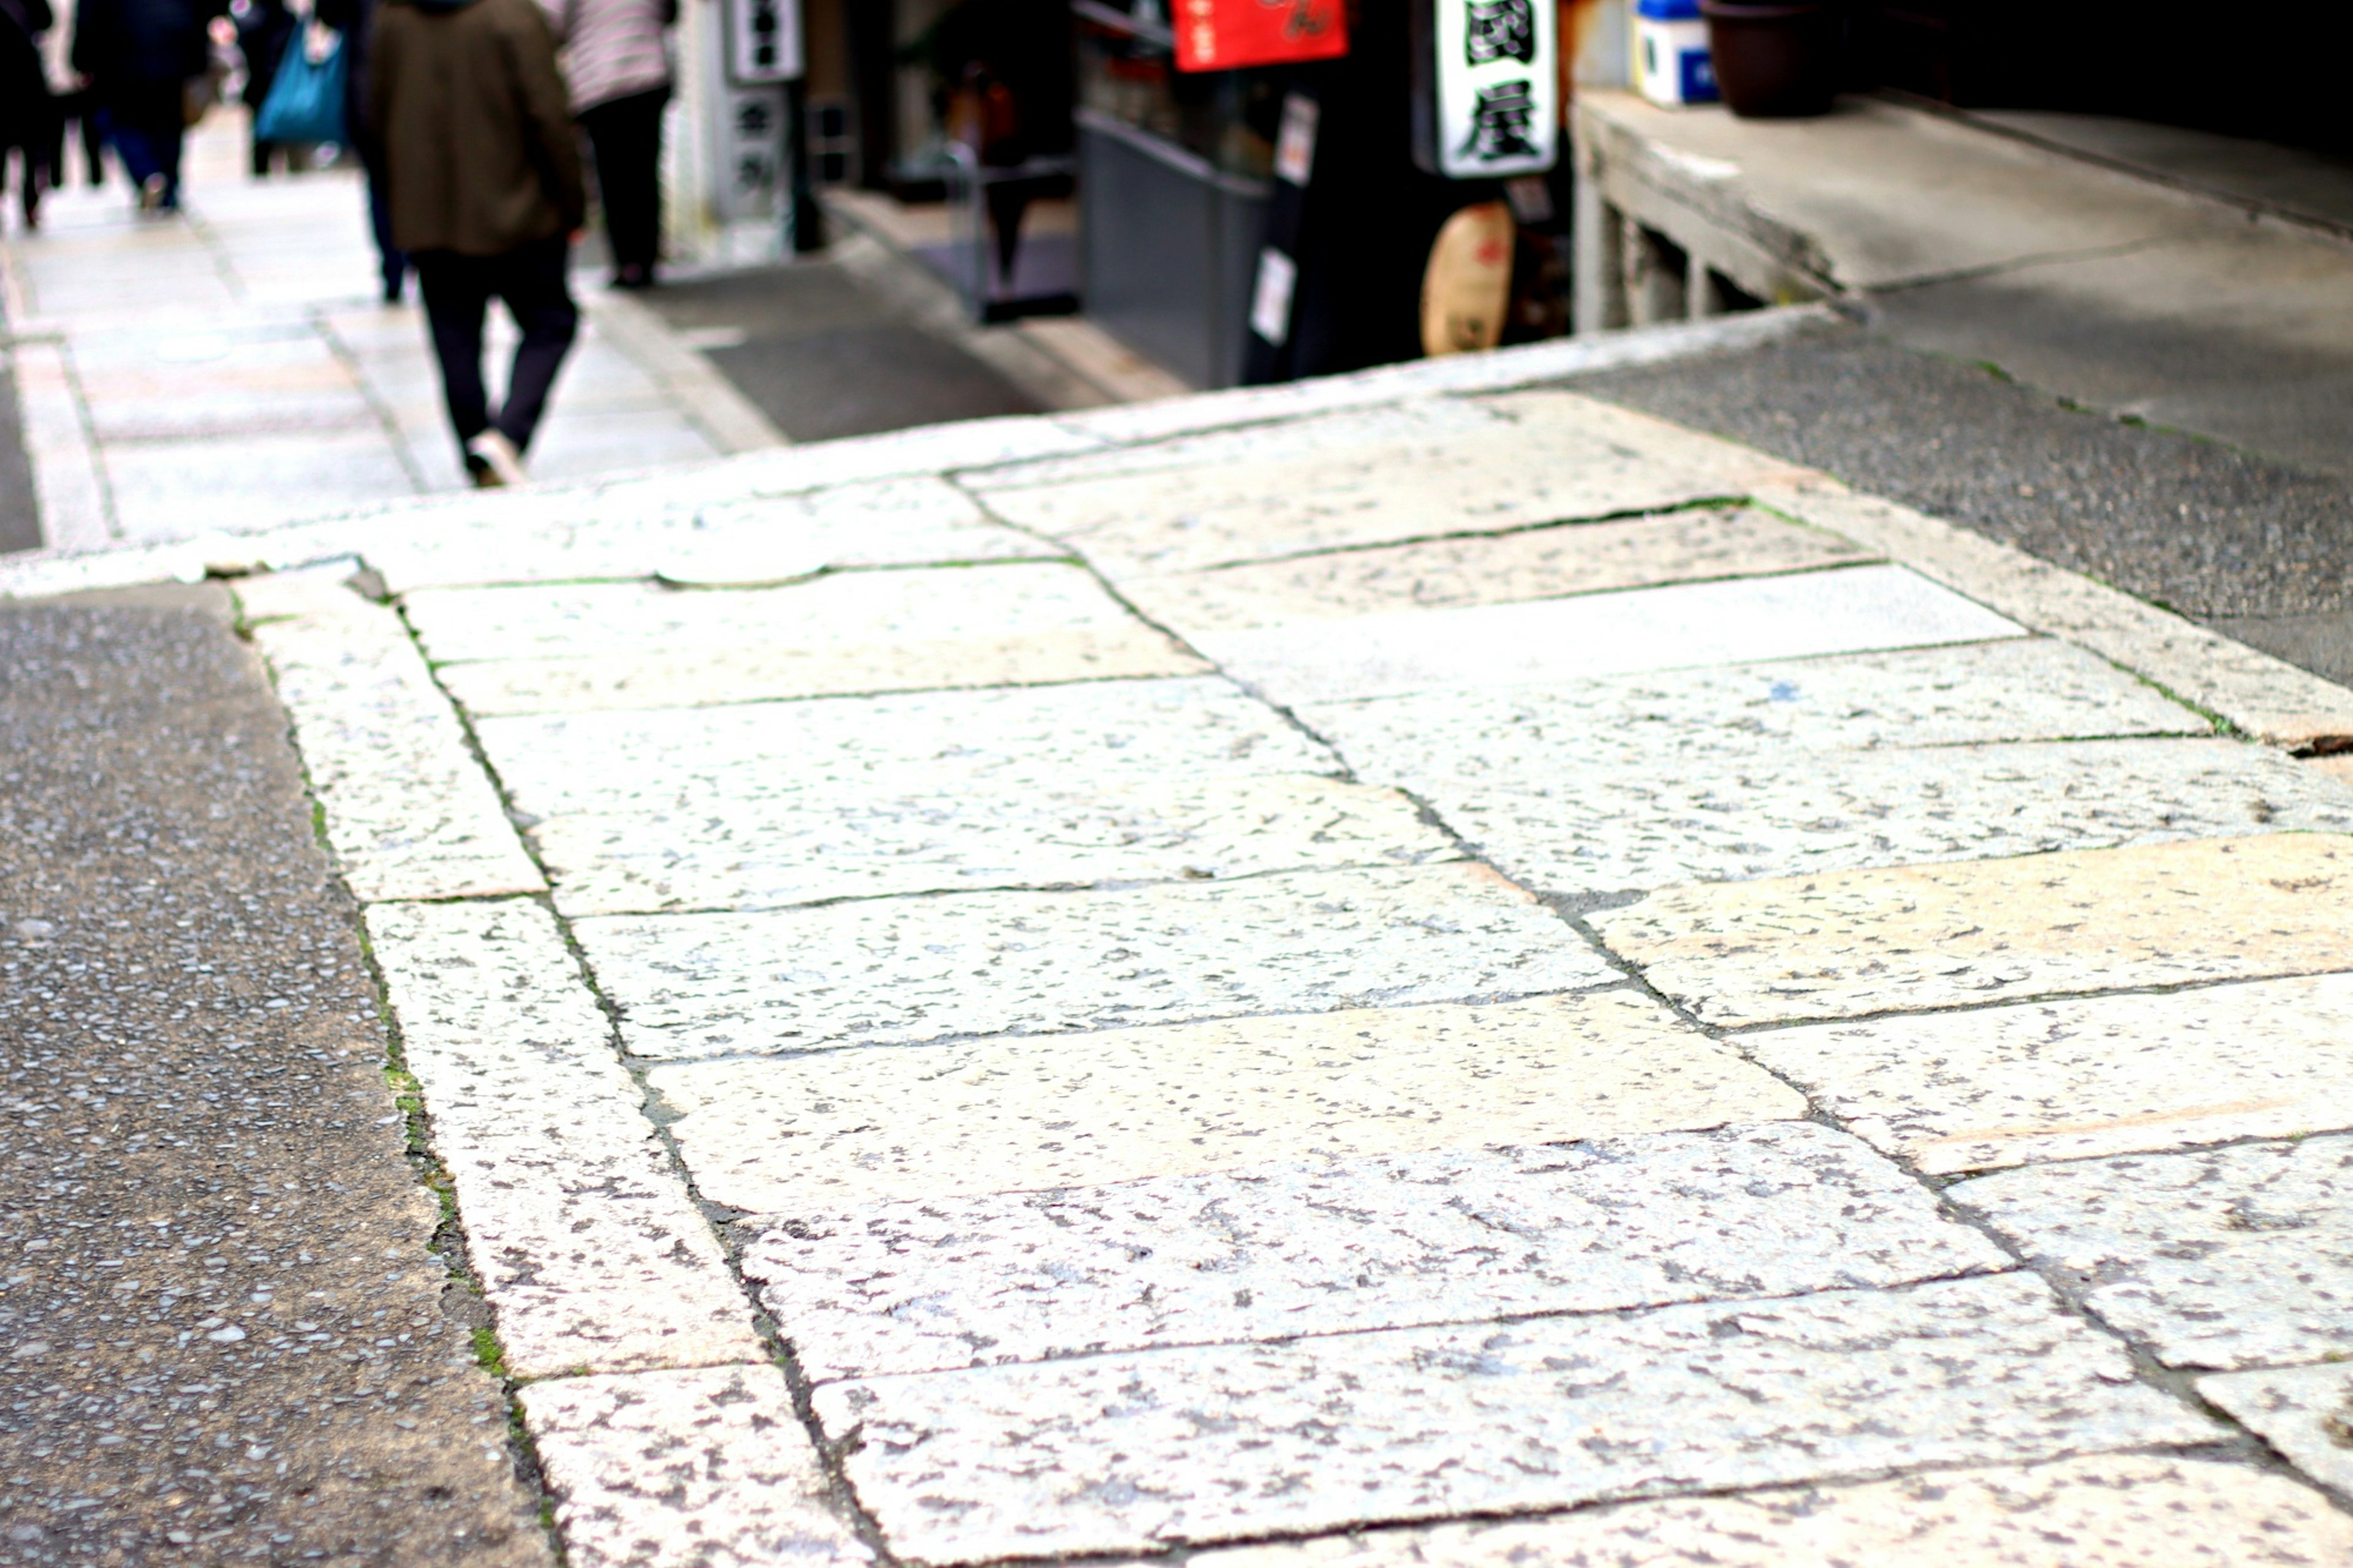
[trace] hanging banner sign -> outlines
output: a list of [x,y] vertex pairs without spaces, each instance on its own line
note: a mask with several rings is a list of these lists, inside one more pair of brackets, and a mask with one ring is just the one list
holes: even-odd
[[1556,160],[1559,114],[1556,5],[1548,0],[1428,0],[1436,9],[1428,36],[1432,57],[1428,62],[1434,93],[1427,161],[1447,178],[1506,178],[1548,170]]
[[728,0],[725,8],[729,78],[741,86],[770,84],[799,79],[804,70],[800,20],[800,0]]
[[1176,68],[1190,73],[1339,58],[1348,52],[1344,0],[1172,0]]

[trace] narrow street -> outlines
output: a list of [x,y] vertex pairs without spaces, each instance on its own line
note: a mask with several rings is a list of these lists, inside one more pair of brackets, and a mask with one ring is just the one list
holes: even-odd
[[[485,1391],[512,1404],[510,1463],[447,1480],[449,1517],[492,1535],[543,1496],[554,1533],[483,1541],[484,1561],[969,1563],[1187,1552],[1233,1568],[1342,1563],[2332,1563],[2352,1556],[2348,1205],[2353,787],[2328,753],[2353,738],[2353,694],[2114,589],[1772,456],[1555,386],[1583,350],[1544,346],[1292,386],[771,449],[666,475],[447,501],[214,541],[0,563],[11,637],[105,608],[99,593],[224,568],[239,637],[204,644],[284,708],[280,795],[228,815],[299,834],[298,764],[329,863],[310,973],[363,957],[380,1016],[317,989],[336,1047],[392,1069],[347,1167],[449,1194],[448,1223],[382,1238],[405,1275],[447,1281],[409,1345],[476,1343],[478,1371],[421,1358],[416,1432],[472,1430]],[[47,1405],[16,1412],[9,1543],[19,1561],[469,1561],[426,1534],[360,1538],[326,1491],[221,1468],[132,1510],[132,1477],[74,1457]],[[315,1321],[284,1288],[202,1298],[224,1422],[299,1397],[259,1370]],[[19,964],[100,951],[123,908],[20,878],[8,896]],[[26,1297],[80,1337],[40,1339],[88,1382],[142,1342],[81,1296]],[[55,1203],[12,1206],[25,1237],[122,1272],[139,1259]],[[126,1454],[211,1441],[193,1414],[124,1409]],[[74,1098],[64,1079],[24,1079],[20,1114]],[[196,1019],[187,972],[157,992]]]

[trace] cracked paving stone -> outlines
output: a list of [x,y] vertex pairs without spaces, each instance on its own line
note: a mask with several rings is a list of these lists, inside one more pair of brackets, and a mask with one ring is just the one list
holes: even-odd
[[396,593],[434,587],[658,576],[682,584],[774,583],[825,571],[1058,556],[1061,550],[985,518],[972,499],[939,478],[922,477],[853,484],[792,497],[707,499],[675,487],[646,496],[633,484],[562,497],[500,498],[504,504],[442,518],[367,542],[366,556]]
[[1203,673],[1203,663],[1131,615],[1082,568],[1058,562],[831,574],[776,588],[686,591],[638,583],[420,590],[404,602],[446,686],[470,713],[488,714],[696,706],[797,697]]
[[739,1568],[781,1562],[814,1564],[870,1563],[873,1555],[828,1500],[827,1481],[780,1371],[765,1363],[646,1373],[563,1378],[529,1384],[519,1395],[555,1501],[555,1515],[575,1568]]
[[2337,835],[2285,834],[2068,852],[1993,861],[1826,873],[1810,877],[1667,889],[1591,919],[1606,945],[1642,967],[1651,982],[1710,1022],[1727,1026],[1836,1018],[2041,995],[2327,972],[2347,967],[2353,943],[2353,842]]
[[323,812],[325,833],[350,887],[363,900],[480,896],[540,890],[544,884],[469,748],[462,727],[395,611],[368,602],[343,583],[346,568],[260,575],[240,581],[237,591],[255,640],[275,672],[278,695],[290,713],[310,783]]
[[1833,534],[1746,508],[1709,508],[1623,520],[1545,526],[1513,533],[1452,538],[1281,559],[1187,574],[1135,578],[1124,590],[1146,616],[1183,635],[1270,626],[1290,621],[1344,618],[1394,610],[1493,604],[1701,580],[1779,574],[1872,560],[1873,554]]
[[656,1067],[649,1083],[678,1118],[670,1125],[701,1191],[712,1201],[758,1214],[799,1214],[871,1199],[913,1199],[1123,1182],[1283,1161],[1333,1162],[1482,1144],[1541,1143],[1803,1116],[1803,1098],[1643,995],[1619,989],[1483,1006],[1436,1005],[1169,1025],[1064,1038],[1011,1039],[921,1047],[854,1047],[803,1058]]
[[1743,1049],[1786,1079],[1805,1087],[1831,1114],[1880,1148],[1936,1173],[2353,1128],[2353,1048],[2342,1024],[2353,1012],[2353,974],[2234,984],[2159,994],[2130,994],[1757,1032],[1742,1037]]
[[1549,777],[1538,795],[1459,784],[1424,795],[1431,808],[1476,851],[1516,880],[1547,893],[1575,895],[1888,867],[2271,832],[2353,831],[2353,791],[2274,752],[2231,739],[2159,739],[2043,742],[1809,754],[1787,748],[1722,758],[1679,757],[1672,766],[1629,770],[1607,753]]
[[643,1095],[611,1044],[611,1026],[582,977],[553,917],[534,902],[380,906],[368,911],[368,929],[401,1029],[407,1064],[422,1089],[434,1146],[448,1171],[473,1259],[495,1313],[506,1365],[519,1378],[583,1371],[617,1372],[757,1358],[762,1352],[745,1301],[714,1236],[675,1172],[642,1109]]
[[980,795],[952,773],[918,794],[919,781],[901,775],[890,782],[907,793],[775,799],[718,814],[709,809],[549,818],[532,834],[554,880],[555,904],[569,916],[705,909],[755,910],[883,895],[1225,879],[1349,865],[1414,865],[1461,858],[1461,851],[1398,792],[1327,779],[1251,778],[1104,789],[1053,788]]
[[[2274,1448],[2307,1475],[2342,1494],[2353,1495],[2353,1365],[2326,1363],[2307,1366],[2224,1373],[2199,1378],[2198,1393],[2246,1425]],[[2345,1557],[2353,1562],[2353,1546],[2347,1547]]]
[[1682,584],[1512,604],[1401,611],[1247,630],[1201,632],[1190,640],[1230,675],[1290,706],[1452,689],[1483,689],[1629,673],[2009,638],[2025,635],[2021,627],[1899,566],[1862,565],[1827,571]]
[[1849,1135],[1802,1121],[1719,1132],[1661,1134],[1556,1146],[1436,1152],[962,1199],[937,1197],[800,1215],[761,1232],[743,1264],[809,1378],[818,1382],[1189,1344],[1248,1342],[1541,1313],[1584,1312],[1887,1285],[2010,1267],[2008,1256],[1976,1233],[1939,1217],[1931,1194]]
[[2147,1338],[2168,1366],[2229,1369],[2353,1356],[2353,1137],[2341,1135],[2030,1167],[1970,1180],[1947,1189],[1951,1201],[1981,1214],[2040,1268],[2065,1274],[2097,1315],[2125,1331]]
[[1896,1289],[1466,1326],[1393,1330],[1261,1345],[1173,1349],[818,1385],[813,1406],[829,1436],[858,1435],[845,1473],[895,1551],[932,1564],[978,1563],[1003,1556],[1122,1552],[1462,1514],[1557,1508],[1663,1491],[1715,1489],[1844,1478],[1897,1467],[2027,1460],[2087,1451],[2209,1441],[2222,1429],[2134,1377],[2123,1349],[2068,1312],[2031,1276],[1994,1275]]
[[574,930],[605,990],[619,1005],[628,1048],[639,1057],[668,1059],[862,1044],[909,1044],[962,1036],[1052,1033],[1276,1012],[1305,1013],[1429,1002],[1496,1000],[1607,984],[1618,973],[1553,913],[1482,866],[1454,862],[1430,867],[1320,872],[1104,892],[1003,892],[855,902],[801,910],[581,919]]
[[2353,1521],[2295,1481],[2239,1464],[2165,1457],[2103,1456],[2036,1466],[1932,1471],[1893,1480],[1619,1504],[1547,1519],[1467,1522],[1222,1549],[1192,1557],[1198,1568],[1828,1568],[1910,1563],[1951,1568],[2296,1568],[2353,1559]]
[[892,787],[892,780],[910,773],[929,782],[953,775],[963,788],[1011,791],[1083,783],[1114,786],[1186,777],[1199,781],[1283,773],[1338,774],[1344,766],[1327,749],[1219,677],[1191,677],[807,700],[728,708],[489,718],[476,726],[484,749],[520,808],[538,816],[689,809],[832,795],[861,799]]
[[665,581],[689,584],[730,585],[770,583],[844,569],[1056,558],[1066,553],[1058,547],[986,518],[972,498],[939,479],[923,478],[786,498],[754,499],[707,506],[697,512],[688,536],[670,542],[650,568]]
[[0,1183],[0,1345],[8,1372],[0,1410],[0,1557],[23,1565],[278,1563],[520,1568],[553,1561],[509,1443],[501,1386],[476,1363],[480,1302],[451,1272],[439,1209],[410,1158],[354,912],[312,830],[311,803],[259,658],[232,633],[229,595],[208,584],[0,605],[0,1107],[8,1134]]
[[1218,432],[1148,446],[999,470],[967,481],[995,515],[1077,545],[1117,580],[1314,552],[1646,511],[1742,495],[1756,485],[1794,481],[1805,472],[1729,443],[1694,439],[1662,423],[1560,392],[1532,392],[1472,402],[1440,399],[1330,414],[1276,426]]

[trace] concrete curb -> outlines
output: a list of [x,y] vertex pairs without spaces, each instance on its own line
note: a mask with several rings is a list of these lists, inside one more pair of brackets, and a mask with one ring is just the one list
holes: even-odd
[[2150,679],[2269,745],[2307,755],[2353,750],[2353,691],[2080,574],[2051,564],[2015,548],[1824,479],[1786,488],[1758,487],[1757,501],[1847,536],[2036,630],[2077,643]]
[[1841,323],[1845,319],[1827,305],[1812,304],[1766,310],[1698,321],[1557,340],[1478,353],[1424,360],[1301,382],[1192,395],[1183,398],[1060,416],[1060,423],[1115,444],[1135,442],[1425,396],[1506,391],[1585,374],[1751,349]]
[[681,408],[720,451],[730,455],[786,445],[789,439],[702,354],[686,346],[649,308],[623,293],[603,290],[581,294],[582,306],[599,332],[618,350],[639,365]]

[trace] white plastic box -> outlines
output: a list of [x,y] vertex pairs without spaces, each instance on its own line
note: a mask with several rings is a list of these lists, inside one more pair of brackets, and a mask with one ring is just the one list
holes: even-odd
[[1717,100],[1720,97],[1713,69],[1708,27],[1694,0],[1638,0],[1633,29],[1634,77],[1638,90],[1651,102],[1669,107]]

